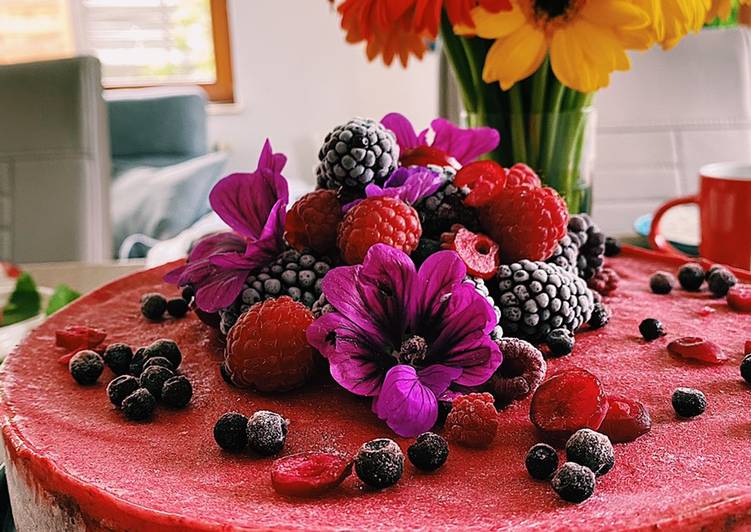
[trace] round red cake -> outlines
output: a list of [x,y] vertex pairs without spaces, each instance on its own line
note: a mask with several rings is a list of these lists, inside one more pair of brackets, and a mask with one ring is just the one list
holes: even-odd
[[[216,446],[211,433],[215,421],[226,411],[274,410],[289,419],[289,436],[282,454],[325,449],[352,454],[362,443],[376,437],[393,437],[405,451],[410,440],[398,438],[371,411],[369,400],[354,396],[324,377],[297,391],[265,396],[228,386],[218,372],[223,350],[219,335],[191,314],[182,319],[148,323],[139,313],[139,296],[148,291],[174,292],[162,279],[167,267],[131,275],[84,297],[40,326],[11,354],[2,370],[2,437],[14,514],[18,530],[168,530],[453,528],[458,529],[710,529],[745,528],[751,521],[751,415],[751,392],[737,371],[745,340],[751,336],[751,316],[731,312],[723,300],[676,290],[669,296],[651,294],[647,280],[654,270],[676,268],[680,262],[628,249],[610,264],[622,277],[621,286],[608,301],[614,315],[605,329],[578,334],[574,355],[550,361],[550,371],[579,366],[599,376],[609,394],[623,394],[641,400],[652,413],[652,431],[632,443],[615,445],[615,469],[598,481],[596,494],[582,505],[567,504],[555,496],[548,483],[531,480],[524,467],[524,454],[539,439],[529,419],[529,398],[501,412],[498,437],[487,451],[452,446],[447,464],[435,473],[425,475],[408,464],[398,485],[383,491],[368,490],[354,475],[329,494],[315,499],[290,499],[275,493],[269,478],[273,459],[225,453]],[[55,331],[73,324],[105,329],[108,341],[140,346],[165,337],[175,339],[184,355],[181,371],[193,382],[194,396],[186,410],[157,409],[151,422],[130,422],[109,402],[104,388],[112,376],[107,368],[96,386],[78,386],[58,358],[63,352],[55,346]],[[731,359],[720,367],[694,364],[672,357],[665,348],[671,337],[701,336],[722,346]],[[702,389],[710,402],[706,414],[691,420],[677,420],[670,401],[672,391],[681,385]],[[638,334],[638,323],[646,317],[660,318],[670,335],[647,344]],[[715,312],[702,311],[708,304]]]

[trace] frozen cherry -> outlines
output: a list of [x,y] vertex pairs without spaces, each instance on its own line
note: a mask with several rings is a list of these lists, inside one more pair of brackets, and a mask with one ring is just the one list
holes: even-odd
[[454,183],[457,187],[468,187],[470,192],[464,200],[465,204],[470,207],[478,208],[484,205],[494,196],[505,188],[507,180],[507,171],[497,163],[493,161],[485,160],[481,160],[463,166],[455,176]]
[[575,368],[557,373],[541,384],[532,397],[530,413],[530,419],[535,426],[542,431],[557,436],[567,436],[583,428],[598,429],[606,415],[607,409],[607,401],[602,385],[595,375],[583,369]]
[[726,297],[727,299],[728,306],[732,309],[739,312],[751,312],[751,286],[747,285],[741,285],[739,286],[733,286],[728,292]]
[[619,443],[632,441],[651,430],[651,418],[646,408],[641,402],[622,396],[607,396],[608,408],[605,418],[598,431],[608,436],[613,443]]
[[272,485],[277,492],[284,495],[303,497],[310,497],[319,495],[339,485],[352,472],[352,461],[338,454],[319,452],[304,452],[277,459],[273,463],[271,475]]
[[683,358],[696,360],[702,362],[712,364],[719,364],[727,360],[727,356],[723,352],[721,348],[716,344],[698,337],[683,337],[669,343],[667,347],[670,353]]

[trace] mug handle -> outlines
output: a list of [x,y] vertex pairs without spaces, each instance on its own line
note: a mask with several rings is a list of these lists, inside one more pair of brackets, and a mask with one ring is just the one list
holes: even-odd
[[692,195],[670,200],[660,206],[654,214],[648,238],[649,244],[652,249],[674,256],[686,257],[687,255],[680,251],[670,244],[666,238],[660,232],[660,225],[662,218],[667,211],[678,205],[699,203],[699,199],[697,195]]

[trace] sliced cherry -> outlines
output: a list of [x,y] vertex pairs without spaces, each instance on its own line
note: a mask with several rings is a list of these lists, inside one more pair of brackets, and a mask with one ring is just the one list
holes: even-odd
[[433,165],[458,167],[458,162],[443,151],[433,147],[424,145],[411,149],[405,150],[400,157],[400,164],[403,166],[422,166]]
[[453,182],[459,187],[468,187],[471,191],[464,200],[466,206],[478,208],[488,203],[491,199],[505,188],[507,179],[506,170],[497,163],[493,161],[485,160],[481,160],[469,164],[462,167],[458,172]]
[[608,436],[613,443],[630,442],[651,430],[651,418],[646,408],[641,402],[621,396],[607,396],[608,408],[605,418],[598,431]]
[[719,346],[713,342],[697,337],[683,337],[669,343],[667,347],[669,352],[674,355],[684,358],[711,364],[719,364],[728,359]]
[[451,232],[442,234],[443,247],[454,250],[465,264],[470,275],[487,280],[493,278],[497,272],[500,264],[500,250],[498,244],[486,235],[472,232],[459,225],[454,225]]
[[746,340],[744,344],[744,354],[748,354],[751,353],[751,340]]
[[506,188],[511,188],[520,186],[532,188],[542,187],[541,180],[534,170],[527,165],[522,163],[517,163],[507,170],[507,183]]
[[532,423],[540,430],[554,436],[567,436],[582,428],[598,429],[606,415],[608,405],[602,385],[597,377],[584,369],[576,368],[557,373],[541,384],[532,397],[530,415]]
[[736,285],[729,290],[726,297],[728,305],[731,309],[740,312],[751,312],[751,286],[747,285]]
[[303,497],[310,497],[319,495],[337,486],[352,472],[352,460],[335,453],[311,452],[305,452],[284,457],[274,461],[271,474],[272,485],[277,492],[284,495]]
[[106,332],[86,326],[76,325],[71,325],[55,332],[55,342],[56,346],[65,348],[69,350],[80,349],[91,349],[102,343],[106,337]]

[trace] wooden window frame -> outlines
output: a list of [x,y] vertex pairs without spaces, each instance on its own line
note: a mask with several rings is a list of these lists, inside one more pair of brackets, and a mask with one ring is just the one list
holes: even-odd
[[[205,90],[209,100],[213,103],[234,103],[234,89],[228,12],[227,5],[227,0],[210,0],[210,8],[212,35],[214,51],[214,59],[216,75],[215,82],[207,84],[195,84]],[[178,82],[173,83],[168,82],[139,85],[120,85],[114,86],[106,85],[105,89],[121,89],[176,85],[186,85]]]

